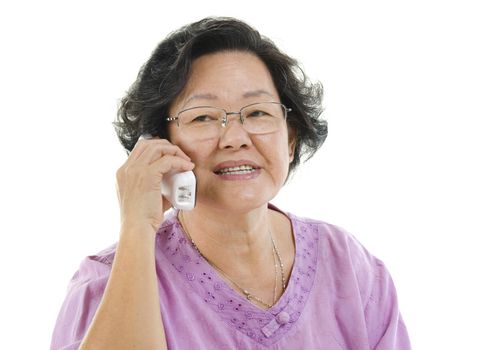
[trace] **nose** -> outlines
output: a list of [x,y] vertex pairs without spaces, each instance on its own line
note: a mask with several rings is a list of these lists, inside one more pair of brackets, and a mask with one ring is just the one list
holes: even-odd
[[221,132],[219,140],[219,147],[222,149],[237,149],[246,148],[252,145],[252,141],[249,134],[245,130],[240,119],[240,113],[228,113],[222,125]]

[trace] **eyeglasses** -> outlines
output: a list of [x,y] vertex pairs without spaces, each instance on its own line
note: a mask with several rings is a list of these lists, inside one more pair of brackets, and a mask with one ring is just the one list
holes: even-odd
[[278,102],[262,102],[250,104],[241,108],[239,112],[229,112],[220,108],[208,106],[201,106],[189,108],[181,111],[174,117],[167,117],[166,121],[176,121],[177,125],[185,135],[194,139],[206,139],[218,137],[221,133],[221,128],[225,128],[231,115],[239,115],[239,121],[243,126],[245,131],[250,134],[266,134],[278,131],[285,121],[288,113],[291,109]]

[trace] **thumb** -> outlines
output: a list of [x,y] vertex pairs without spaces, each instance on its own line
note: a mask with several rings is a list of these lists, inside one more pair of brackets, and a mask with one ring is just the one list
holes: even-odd
[[173,206],[171,204],[162,194],[162,212],[163,214],[169,209]]

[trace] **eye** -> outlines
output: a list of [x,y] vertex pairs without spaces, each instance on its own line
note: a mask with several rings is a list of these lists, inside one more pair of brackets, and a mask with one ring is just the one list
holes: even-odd
[[193,118],[192,123],[201,123],[209,121],[216,120],[212,116],[204,114],[205,115],[200,115]]
[[254,111],[249,111],[247,115],[248,118],[253,118],[267,116],[271,115],[269,113],[262,110],[252,110]]
[[214,111],[210,112],[206,112],[208,113],[203,112],[198,114],[192,114],[189,116],[187,124],[193,124],[197,125],[206,124],[213,124],[218,121],[220,117],[218,112]]

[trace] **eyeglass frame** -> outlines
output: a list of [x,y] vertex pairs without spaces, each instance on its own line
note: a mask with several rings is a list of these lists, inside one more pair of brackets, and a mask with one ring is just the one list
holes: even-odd
[[264,102],[260,102],[252,103],[242,107],[238,112],[232,112],[234,111],[229,112],[223,108],[212,106],[197,106],[184,109],[178,112],[175,117],[166,117],[166,121],[171,122],[176,121],[179,128],[180,128],[179,117],[181,113],[191,110],[195,109],[204,108],[213,108],[224,112],[224,116],[221,120],[221,127],[225,128],[229,121],[227,116],[234,115],[239,115],[239,121],[243,126],[246,118],[242,115],[242,111],[247,108],[258,104],[262,104],[266,103],[273,104],[277,104],[283,108],[284,114],[283,118],[286,122],[288,113],[292,111],[292,108],[287,107],[283,103],[275,101],[266,101]]

